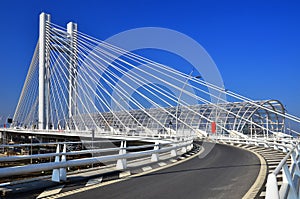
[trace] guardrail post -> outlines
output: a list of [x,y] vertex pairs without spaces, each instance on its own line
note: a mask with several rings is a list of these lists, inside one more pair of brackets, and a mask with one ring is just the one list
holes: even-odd
[[172,149],[171,152],[171,157],[176,157],[177,155],[177,150],[176,149]]
[[288,152],[287,148],[284,146],[283,145],[282,150],[285,154],[286,153]]
[[276,175],[274,173],[270,173],[268,176],[266,186],[266,197],[264,198],[269,199],[278,199],[280,198],[279,195],[277,182]]
[[[60,169],[53,169],[52,174],[52,181],[56,182],[60,182]],[[60,152],[60,145],[58,144],[56,149],[56,153],[59,154]],[[58,155],[56,156],[55,157],[55,162],[60,162],[60,156]]]
[[287,164],[285,163],[283,166],[282,170],[283,176],[283,183],[288,183],[289,185],[289,198],[298,198],[297,196],[297,192],[295,188],[295,185],[294,185],[292,177]]
[[190,142],[192,143],[188,145],[187,148],[188,151],[191,151],[193,147],[193,142]]
[[266,143],[264,143],[264,147],[267,148],[269,148],[269,145]]
[[[60,168],[59,171],[60,176],[60,180],[65,181],[67,180],[66,173],[66,168]],[[66,150],[66,144],[64,144],[63,147],[63,153],[64,153],[61,158],[61,162],[66,162],[66,154],[65,156]]]
[[[187,151],[187,147],[185,146],[183,146],[181,151],[183,152],[181,153],[186,153]],[[184,143],[185,145],[185,142]]]
[[[176,150],[177,147],[176,148],[171,150],[171,155],[170,153],[171,157],[176,157],[177,155],[177,148]],[[173,145],[175,146],[179,145],[176,143]],[[178,143],[178,140],[177,141]]]
[[[127,168],[126,159],[118,159],[117,162],[116,168],[122,170]],[[119,151],[119,155],[127,154],[126,153],[126,141],[121,141],[120,149]]]
[[[159,159],[159,157],[157,153],[153,153],[151,156],[151,161],[153,162],[157,162]],[[159,142],[155,142],[154,149],[155,150],[159,150]]]
[[300,145],[296,144],[295,148],[297,160],[299,159],[300,152],[299,151],[299,146]]
[[297,150],[297,146],[295,149],[295,150],[291,155],[291,161],[292,159],[291,164],[292,162],[291,168],[295,167],[294,168],[294,176],[295,174],[299,176],[300,176],[299,160],[297,159],[299,159]]

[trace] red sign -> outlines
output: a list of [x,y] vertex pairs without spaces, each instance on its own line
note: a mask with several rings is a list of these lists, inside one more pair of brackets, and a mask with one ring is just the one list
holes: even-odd
[[213,122],[211,124],[211,131],[212,133],[216,133],[216,124],[217,123]]

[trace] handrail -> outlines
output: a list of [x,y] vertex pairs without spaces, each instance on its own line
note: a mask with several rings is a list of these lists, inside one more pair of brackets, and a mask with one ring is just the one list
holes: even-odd
[[272,173],[275,173],[273,174],[278,175],[280,171],[281,171],[283,166],[284,166],[284,163],[285,165],[288,159],[289,159],[291,155],[294,151],[295,147],[293,150],[289,151],[287,155],[283,158],[275,169]]
[[283,140],[284,144],[278,142],[282,141],[280,140],[268,141],[260,139],[243,138],[227,137],[218,137],[214,138],[217,140],[221,140],[226,141],[226,140],[230,142],[231,141],[235,141],[235,143],[244,144],[253,144],[253,143],[257,145],[260,144],[276,147],[279,149],[279,147],[281,147],[285,150],[282,151],[285,152],[292,150],[295,145],[292,141],[294,140],[290,140],[286,145],[287,140]]
[[[154,150],[149,150],[136,152],[126,153],[121,153],[113,155],[109,155],[96,157],[86,158],[64,161],[59,161],[47,163],[35,164],[22,166],[8,167],[0,168],[0,177],[4,177],[17,175],[48,170],[52,170],[70,167],[77,166],[87,165],[102,162],[106,162],[124,159],[135,158],[142,157],[150,155],[162,153],[176,149],[183,148],[181,147],[186,147],[192,144],[193,140],[187,140],[180,143],[176,143],[171,146],[168,146],[164,148],[158,148],[163,145],[155,144],[150,146],[154,146]],[[124,151],[124,149],[129,149],[130,147],[126,147],[122,146],[119,148],[110,148],[106,150],[117,150]],[[55,156],[59,158],[59,155],[65,155],[69,153],[56,153]],[[143,148],[140,146],[138,147],[132,147],[130,149],[137,148]]]
[[[103,149],[95,149],[89,150],[73,151],[69,152],[51,153],[40,154],[28,155],[10,156],[4,157],[0,157],[0,162],[6,162],[22,160],[40,158],[45,158],[58,156],[65,155],[69,156],[85,154],[94,153],[111,152],[118,151],[121,149],[119,148],[105,148]],[[129,150],[136,149],[140,149],[152,147],[153,147],[159,144],[152,144],[150,145],[144,145],[138,146],[124,147],[123,149]]]
[[115,140],[106,140],[90,141],[79,141],[71,142],[53,142],[37,143],[32,143],[16,144],[6,144],[0,145],[0,148],[5,147],[18,147],[35,146],[40,146],[51,145],[64,144],[81,144],[98,143],[105,143],[109,142],[113,143],[122,141],[121,139],[117,139]]
[[[299,178],[300,172],[299,165],[300,159],[299,152],[299,142],[297,145],[293,147],[281,161],[277,166],[273,172],[268,175],[267,183],[266,188],[266,199],[271,199],[292,198],[299,198],[300,196],[299,191],[298,191],[300,186],[298,178]],[[283,178],[283,182],[279,190],[278,189],[277,175],[281,172],[282,171]],[[288,166],[287,162],[290,157],[292,161],[292,162],[290,166]]]

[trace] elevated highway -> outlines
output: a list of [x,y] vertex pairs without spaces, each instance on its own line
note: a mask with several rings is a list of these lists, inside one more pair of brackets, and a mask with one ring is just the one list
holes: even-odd
[[59,194],[52,197],[75,198],[96,198],[100,196],[103,198],[242,198],[249,190],[257,178],[260,170],[260,162],[258,157],[254,154],[248,151],[227,145],[216,144],[210,153],[206,157],[197,156],[190,160],[177,165],[140,176],[130,177],[126,180],[106,185],[104,183],[97,188],[89,190],[84,189],[80,192],[72,195],[72,191],[64,192],[63,188]]

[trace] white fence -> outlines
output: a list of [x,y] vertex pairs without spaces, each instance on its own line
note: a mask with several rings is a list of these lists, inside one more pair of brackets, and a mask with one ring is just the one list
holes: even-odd
[[[126,147],[126,141],[121,141],[121,145],[120,148],[110,148],[89,150],[66,152],[66,144],[63,144],[63,150],[64,151],[60,152],[60,144],[57,145],[56,153],[41,154],[21,156],[14,156],[4,157],[0,158],[1,162],[15,161],[20,160],[35,158],[55,157],[55,161],[46,163],[37,164],[33,164],[22,166],[8,167],[0,168],[0,177],[4,177],[16,175],[20,175],[29,173],[42,171],[53,170],[52,175],[52,180],[57,182],[66,180],[66,168],[71,167],[87,165],[106,162],[117,161],[116,167],[121,170],[127,168],[127,159],[134,158],[146,157],[147,156],[151,157],[151,161],[155,162],[159,160],[159,154],[163,153],[170,152],[170,156],[173,157],[177,155],[177,150],[180,149],[184,152],[189,151],[193,148],[193,140],[185,140],[185,141],[169,143],[170,144],[162,144],[157,141],[155,144],[149,145]],[[118,154],[95,157],[75,159],[73,160],[67,160],[65,156],[72,155],[77,155],[90,153],[109,152],[115,152],[119,150]],[[141,149],[150,148],[153,147],[153,149],[127,153],[127,150],[134,149]]]
[[[299,192],[299,180],[300,176],[299,163],[300,159],[299,152],[300,152],[299,148],[299,144],[296,144],[281,161],[280,163],[273,172],[268,175],[267,183],[266,188],[266,199],[279,199],[288,198],[295,199],[300,197]],[[280,171],[282,171],[283,176],[282,174],[283,181],[282,179],[282,184],[278,190],[277,174],[278,175]],[[291,158],[291,165],[289,166],[286,161],[290,158]]]

